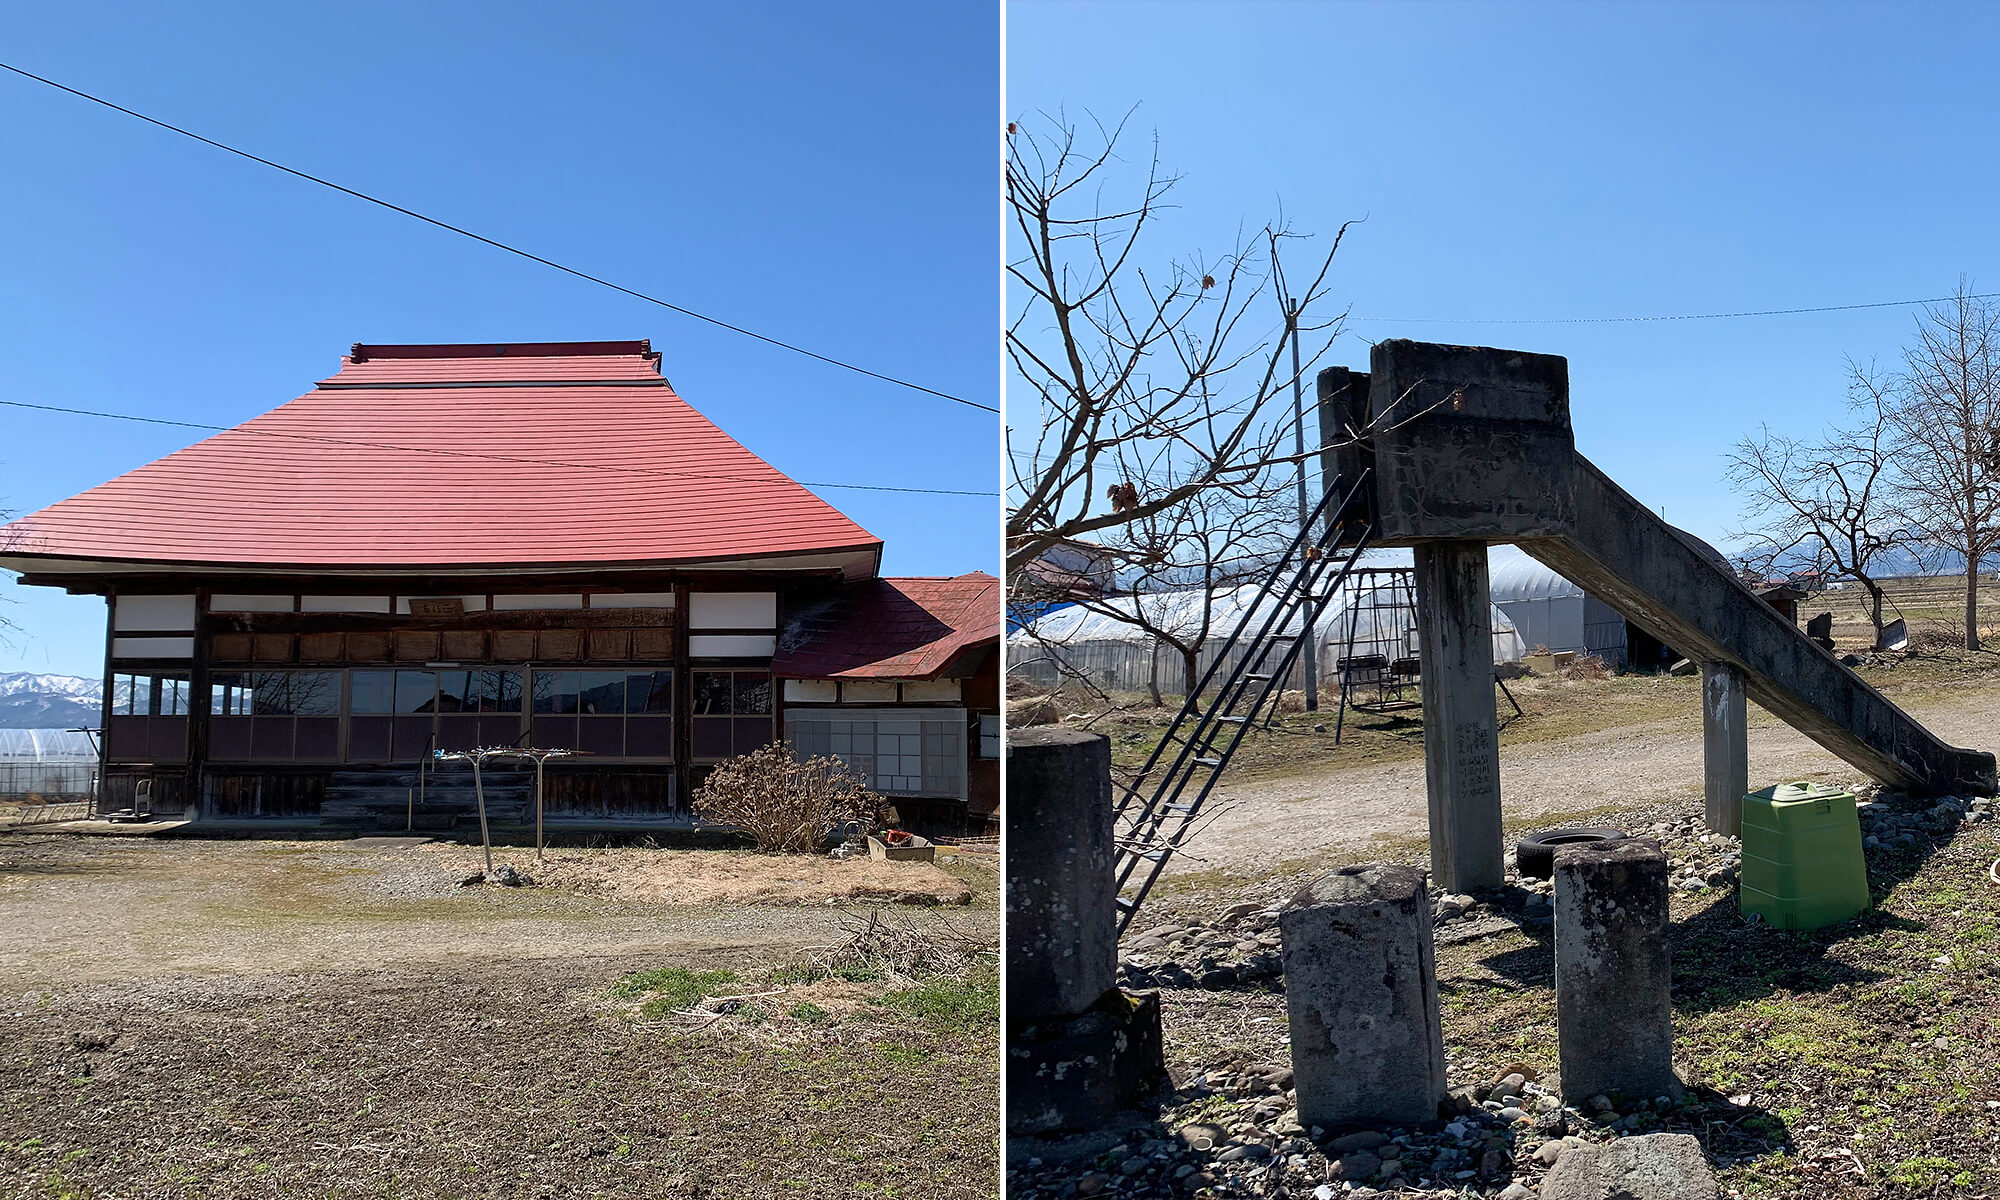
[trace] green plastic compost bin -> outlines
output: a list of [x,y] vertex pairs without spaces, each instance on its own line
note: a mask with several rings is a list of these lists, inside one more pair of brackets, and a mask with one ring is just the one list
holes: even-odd
[[1868,909],[1870,901],[1855,795],[1812,782],[1795,782],[1753,792],[1745,797],[1742,820],[1742,865],[1738,904],[1745,915],[1758,914],[1774,927],[1807,931],[1840,922]]

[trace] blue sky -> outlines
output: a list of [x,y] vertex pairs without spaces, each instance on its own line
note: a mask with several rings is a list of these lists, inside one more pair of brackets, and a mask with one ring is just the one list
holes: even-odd
[[[0,14],[0,58],[158,117],[738,324],[991,405],[998,389],[998,11],[980,4],[537,5],[13,5]],[[0,81],[0,220],[9,250],[0,281],[0,398],[230,424],[287,401],[333,370],[349,343],[652,338],[679,393],[754,451],[801,480],[967,489],[997,486],[997,418],[790,355],[256,166],[10,75]],[[0,409],[0,507],[24,513],[197,440],[198,433]],[[821,494],[887,542],[886,572],[941,575],[996,567],[998,500],[825,490]],[[0,615],[16,624],[0,668],[96,675],[102,668],[103,602],[5,584]]]
[[1991,48],[2000,36],[2000,9],[1968,4],[1175,4],[1015,2],[1008,7],[1007,112],[1032,123],[1044,112],[1115,119],[1131,108],[1129,164],[1136,172],[1156,131],[1166,169],[1185,175],[1153,243],[1156,253],[1225,249],[1242,222],[1254,229],[1282,207],[1298,228],[1327,235],[1357,217],[1334,269],[1332,301],[1355,315],[1329,361],[1366,369],[1368,342],[1394,337],[1506,347],[1568,356],[1578,449],[1668,519],[1718,543],[1736,526],[1737,503],[1722,480],[1724,450],[1760,423],[1803,434],[1844,415],[1845,358],[1892,360],[1911,332],[1914,308],[1735,320],[1610,324],[1473,324],[1463,318],[1531,319],[1727,312],[1944,296],[1966,275],[1978,290],[1999,291],[2000,125],[1993,120]]

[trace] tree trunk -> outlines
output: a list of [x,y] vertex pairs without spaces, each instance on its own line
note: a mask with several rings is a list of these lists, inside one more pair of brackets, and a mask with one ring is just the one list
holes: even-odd
[[1147,687],[1151,704],[1156,708],[1163,707],[1164,703],[1159,687],[1159,642],[1153,641],[1149,655],[1149,671]]
[[1880,648],[1882,639],[1884,590],[1876,582],[1865,576],[1856,576],[1870,598],[1870,620],[1874,635],[1874,648]]
[[1978,630],[1977,617],[1977,591],[1979,576],[1977,559],[1968,556],[1965,575],[1966,588],[1965,599],[1965,649],[1970,650],[1979,650],[1981,646]]
[[1199,654],[1201,643],[1196,641],[1192,648],[1183,648],[1184,693],[1190,702],[1194,701],[1199,680]]

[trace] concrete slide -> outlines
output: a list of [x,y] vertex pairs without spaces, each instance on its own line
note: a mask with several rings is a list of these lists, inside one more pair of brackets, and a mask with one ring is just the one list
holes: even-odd
[[1922,792],[1993,795],[1996,786],[1994,755],[1948,746],[1753,594],[1711,548],[1671,527],[1576,452],[1570,424],[1568,361],[1558,356],[1500,349],[1388,340],[1374,345],[1368,374],[1330,367],[1318,379],[1326,478],[1369,479],[1367,524],[1376,544],[1444,547],[1513,542],[1681,653],[1706,664],[1726,664],[1742,671],[1747,696],[1878,781]]
[[1873,688],[1746,587],[1706,546],[1674,529],[1578,454],[1574,465],[1574,527],[1569,536],[1521,540],[1520,548],[1593,594],[1659,639],[1697,661],[1729,663],[1743,671],[1748,696],[1836,755],[1880,781],[1921,792],[1992,795],[1996,789],[1994,755],[1947,745]]

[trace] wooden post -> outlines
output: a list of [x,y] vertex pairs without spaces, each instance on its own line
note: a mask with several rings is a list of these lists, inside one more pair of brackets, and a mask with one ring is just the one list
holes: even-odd
[[542,864],[543,860],[543,771],[545,756],[541,754],[535,754],[536,772],[536,861],[538,869]]
[[98,744],[99,769],[87,816],[96,817],[104,811],[104,792],[108,784],[110,760],[109,749],[112,718],[115,714],[115,673],[113,667],[113,656],[116,619],[117,588],[114,584],[105,593],[106,606],[105,653]]
[[211,666],[213,625],[209,615],[211,588],[197,587],[195,597],[196,607],[188,699],[186,705],[188,728],[184,807],[199,813],[205,805],[205,779],[209,752],[212,711]]
[[493,872],[491,845],[486,808],[484,802],[482,766],[484,757],[483,752],[475,750],[470,756],[475,775],[475,789],[485,860],[485,869],[487,876],[491,876]]
[[689,609],[691,592],[687,582],[676,579],[672,587],[675,599],[672,644],[674,754],[672,772],[673,801],[675,805],[691,811],[692,755],[691,718],[693,702],[691,672],[689,668]]

